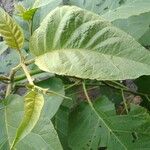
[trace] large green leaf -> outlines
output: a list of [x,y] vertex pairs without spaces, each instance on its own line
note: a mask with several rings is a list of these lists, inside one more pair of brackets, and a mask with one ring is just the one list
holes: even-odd
[[[48,105],[47,114],[48,112],[49,118],[51,118],[55,115],[61,104],[63,100],[63,97],[62,97],[58,95],[53,94],[49,95],[45,94],[47,95],[44,95],[44,100],[45,98],[46,105]],[[62,81],[58,78],[54,77],[55,78],[52,78],[39,82],[37,85],[43,88],[47,88],[52,91],[53,91],[62,95],[65,95],[64,89]]]
[[70,128],[69,145],[72,150],[93,149],[95,150],[98,149],[106,147],[111,150],[144,150],[149,149],[150,141],[149,142],[150,134],[150,117],[148,113],[147,114],[146,109],[145,109],[139,106],[132,106],[130,111],[128,115],[116,115],[115,111],[114,106],[107,98],[103,97],[96,101],[94,105],[96,113],[93,110],[89,105],[85,103],[81,105],[75,110],[74,111],[70,117]]
[[18,129],[17,130],[16,136],[13,142],[12,147],[12,148],[21,140],[31,132],[31,131],[34,127],[38,121],[40,117],[41,112],[44,104],[44,99],[43,95],[39,93],[34,91],[30,91],[25,97],[25,101],[24,116],[20,125]]
[[101,15],[103,14],[103,17],[109,20],[109,21],[113,21],[119,19],[127,18],[132,16],[139,15],[143,13],[149,12],[150,10],[150,1],[148,0],[119,0],[121,1],[115,0],[68,0],[68,2],[69,4],[78,6],[89,10]]
[[68,4],[73,5],[79,6],[80,7],[94,12],[98,14],[103,15],[103,17],[109,20],[109,21],[113,21],[119,19],[127,18],[133,16],[139,15],[143,13],[149,12],[150,10],[150,1],[148,0],[68,0]]
[[[53,117],[61,103],[63,99],[62,97],[55,95],[44,96],[45,101],[44,104],[40,117],[37,123],[31,132],[16,145],[16,150],[25,150],[29,149],[35,150],[39,149],[52,150],[61,150],[62,148],[60,143],[56,132],[50,119]],[[15,136],[17,130],[22,119],[24,110],[23,97],[17,96],[11,96],[7,98],[5,105],[4,104],[0,104],[0,134],[0,149],[2,149],[9,150]],[[64,94],[63,86],[62,81],[56,78],[52,78],[49,82],[47,81],[49,89],[56,92],[57,92],[61,94]],[[45,87],[43,83],[39,83],[44,87]]]
[[145,32],[145,31],[149,29],[149,22],[150,14],[149,16],[150,8],[150,1],[148,0],[68,0],[68,3],[71,5],[75,5],[80,7],[91,11],[102,16],[110,21],[116,26],[122,29],[126,32],[133,36],[136,40],[139,40]]
[[[130,34],[132,36],[137,40],[139,40],[145,33],[145,32],[149,30],[150,15],[150,11],[149,13],[144,13],[140,15],[136,16],[133,16],[126,19],[121,19],[113,21],[113,24],[119,28]],[[143,44],[142,41],[141,43]]]
[[150,37],[149,39],[150,35],[150,28],[148,28],[148,29],[144,34],[139,40],[140,43],[145,46],[149,48],[150,50]]
[[106,21],[99,16],[92,13],[88,11],[72,6],[65,6],[57,8],[51,12],[49,14],[43,21],[38,29],[34,33],[31,39],[30,45],[30,49],[37,57],[35,63],[43,70],[48,72],[55,73],[60,75],[64,75],[75,76],[81,78],[85,78],[101,80],[121,80],[129,78],[136,78],[144,74],[146,75],[150,74],[150,52],[148,51],[139,44],[131,37],[122,31],[116,28]]
[[121,1],[117,0],[67,0],[69,5],[73,5],[89,10],[100,15],[104,14],[121,6],[124,5],[127,0],[119,0]]
[[127,3],[126,3],[120,7],[118,7],[118,8],[111,11],[109,11],[103,15],[103,17],[109,19],[107,20],[113,21],[117,19],[121,19],[131,17],[129,16],[134,16],[139,15],[143,13],[145,13],[150,11],[150,1],[148,0],[127,0]]
[[61,142],[63,146],[63,149],[65,150],[69,150],[68,144],[68,140],[69,130],[68,131],[69,127],[69,111],[70,111],[67,107],[61,106],[55,116],[54,121],[54,126],[57,132]]
[[17,49],[21,49],[23,45],[24,39],[24,37],[21,29],[15,21],[1,8],[0,9],[0,33],[4,38],[4,39],[8,45],[9,47]]
[[42,7],[38,8],[38,9],[34,16],[33,21],[33,30],[37,29],[38,28],[40,24],[43,20],[48,13],[49,15],[49,12],[56,8],[58,6],[62,4],[62,0],[56,0],[54,1],[55,0],[52,1],[46,5],[45,5]]

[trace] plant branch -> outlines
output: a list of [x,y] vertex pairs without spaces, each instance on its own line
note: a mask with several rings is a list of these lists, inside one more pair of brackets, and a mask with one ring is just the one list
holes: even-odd
[[6,84],[8,84],[10,80],[9,77],[2,75],[0,75],[0,82],[2,82]]
[[[72,100],[72,98],[66,96],[57,92],[50,90],[47,88],[47,89],[34,85],[34,89],[38,89],[36,90],[43,92],[45,94],[52,96],[52,95],[56,95],[62,97],[66,99]],[[32,85],[31,88],[33,88]]]
[[131,90],[126,87],[127,88],[123,88],[123,86],[121,87],[114,85],[105,81],[103,81],[104,84],[108,86],[116,89],[119,90],[123,89],[125,91],[130,93],[139,95],[144,96],[150,96],[150,94],[143,93],[139,92],[136,92]]
[[46,94],[51,95],[56,95],[66,99],[72,100],[72,98],[68,97],[54,91],[48,90],[46,93]]
[[123,89],[121,89],[121,92],[124,105],[126,113],[128,114],[129,113],[128,108],[124,94]]
[[30,36],[32,36],[33,28],[32,30],[33,26],[32,23],[33,25],[32,20],[31,20],[27,22],[29,23],[28,24]]
[[[25,74],[21,74],[23,75],[19,75],[14,78],[14,82],[22,81],[23,80],[27,78]],[[35,70],[29,71],[29,73],[31,76],[39,74],[45,72],[39,69],[37,69]]]
[[20,63],[19,65],[12,69],[9,76],[10,83],[7,85],[5,97],[7,97],[11,92],[12,87],[13,83],[14,77],[16,73],[20,67]]
[[33,80],[30,74],[26,65],[22,62],[21,61],[21,66],[29,82],[29,84],[34,85]]

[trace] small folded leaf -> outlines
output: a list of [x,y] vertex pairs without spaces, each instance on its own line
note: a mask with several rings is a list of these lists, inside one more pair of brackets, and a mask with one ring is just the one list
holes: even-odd
[[37,10],[37,8],[35,8],[27,10],[23,13],[22,13],[21,17],[22,16],[24,20],[28,20],[26,21],[32,20],[32,19],[34,15]]
[[6,42],[10,48],[19,49],[21,49],[23,45],[24,39],[23,33],[19,25],[10,17],[8,13],[6,13],[1,7],[0,10],[0,33],[3,37]]
[[25,111],[24,116],[20,125],[18,129],[17,130],[16,136],[13,142],[12,147],[12,148],[21,140],[26,136],[29,134],[36,124],[38,122],[41,112],[42,109],[44,104],[44,99],[43,95],[38,93],[34,91],[30,91],[25,97]]
[[36,65],[42,70],[52,73],[55,73],[61,75],[65,75],[88,79],[107,80],[120,80],[137,78],[142,75],[150,75],[150,52],[143,47],[130,36],[99,16],[95,14],[80,8],[73,6],[62,6],[64,7],[59,7],[49,13],[47,17],[43,21],[38,29],[34,33],[30,41],[30,48],[31,52],[37,56],[35,60]]

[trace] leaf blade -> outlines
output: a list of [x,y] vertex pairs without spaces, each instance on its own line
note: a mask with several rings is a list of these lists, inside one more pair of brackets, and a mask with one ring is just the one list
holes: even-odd
[[30,91],[25,97],[25,111],[24,116],[20,125],[18,129],[17,130],[16,136],[13,142],[12,147],[12,148],[21,140],[26,136],[29,134],[36,124],[39,119],[41,112],[42,109],[44,104],[44,99],[43,95],[38,93],[34,91]]
[[75,76],[81,78],[89,79],[106,80],[116,80],[133,79],[145,74],[146,75],[150,74],[150,65],[149,61],[150,57],[150,53],[130,36],[127,34],[111,25],[109,22],[94,14],[88,11],[72,6],[66,6],[57,8],[48,15],[41,24],[41,26],[36,30],[31,39],[30,45],[30,49],[37,57],[35,61],[38,66],[43,70],[49,72],[55,73],[60,75],[64,75]]
[[1,16],[0,25],[0,33],[4,38],[4,39],[10,48],[19,49],[21,49],[23,45],[24,39],[23,33],[21,29],[17,23],[7,14],[9,13],[6,13],[1,7],[0,10],[0,18]]
[[[147,149],[147,148],[149,144],[149,136],[150,138],[149,129],[150,119],[149,115],[145,109],[139,106],[132,105],[131,110],[128,115],[116,115],[116,114],[113,103],[112,103],[105,97],[101,97],[100,99],[96,99],[98,100],[92,104],[97,114],[95,114],[95,113],[89,105],[85,103],[80,106],[71,114],[70,121],[70,125],[69,146],[73,149],[84,149],[82,148],[89,149],[87,148],[97,149],[100,147],[107,147],[107,149],[125,150],[126,149]],[[84,138],[81,139],[78,138],[78,133],[80,133],[80,136]],[[83,122],[80,125],[79,122]],[[81,134],[85,135],[87,136],[81,136],[83,135]],[[146,134],[145,131],[148,131]],[[105,125],[106,123],[107,127]],[[132,135],[135,134],[134,136]]]
[[[45,103],[41,113],[40,118],[32,131],[22,140],[18,143],[16,144],[15,149],[19,150],[20,149],[24,150],[29,149],[45,149],[62,150],[62,147],[57,134],[53,125],[51,121],[51,119],[56,112],[63,99],[62,97],[56,96],[54,95],[50,96],[46,96],[46,98],[44,94]],[[0,102],[0,134],[0,149],[10,149],[10,147],[15,137],[16,132],[23,117],[24,113],[24,102],[23,104],[24,99],[23,97],[16,95],[10,95],[5,100]],[[46,87],[44,83],[40,85],[44,88],[49,88],[53,91],[57,92],[61,94],[64,94],[63,84],[60,79],[56,78],[51,78],[47,86],[49,87]],[[6,132],[6,126],[8,129],[8,135]],[[5,114],[4,112],[6,112],[6,116]]]

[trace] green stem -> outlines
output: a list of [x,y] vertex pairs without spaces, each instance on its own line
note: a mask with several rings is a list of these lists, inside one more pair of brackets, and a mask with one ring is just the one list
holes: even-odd
[[72,100],[72,98],[68,97],[54,91],[49,90],[45,93],[47,94],[50,95],[48,94],[53,95],[51,94],[56,95],[62,97],[66,99]]
[[149,103],[150,101],[150,99],[148,95],[145,95],[145,97],[148,101]]
[[32,27],[33,29],[32,21],[31,19],[29,22],[28,20],[29,31],[31,37],[32,35],[33,30]]
[[80,81],[78,81],[66,87],[65,90],[67,90],[75,86],[80,85]]
[[16,73],[20,67],[20,65],[17,66],[11,70],[9,77],[10,82],[7,86],[6,91],[5,98],[9,95],[10,95],[12,89],[13,81],[14,77]]
[[34,85],[32,77],[31,77],[27,67],[25,63],[25,59],[20,49],[18,50],[20,57],[20,64],[27,78],[30,85]]
[[120,87],[115,85],[111,85],[113,84],[106,82],[102,82],[104,83],[106,83],[104,84],[108,86],[116,89],[119,90],[123,89],[125,91],[130,93],[139,95],[144,96],[148,95],[149,97],[150,95],[150,94],[143,93],[139,92],[132,91],[126,87],[127,88]]
[[126,98],[125,100],[123,89],[121,89],[121,92],[122,96],[125,109],[125,110],[128,115],[129,110],[128,112],[128,107],[126,102]]
[[120,83],[115,81],[110,81],[111,83],[115,83],[114,84],[119,86],[123,88],[128,90],[128,87],[127,87]]
[[29,84],[34,85],[33,80],[30,74],[26,65],[22,62],[21,65],[24,72],[29,82]]
[[[16,82],[21,81],[26,79],[26,75],[22,74],[22,75],[17,76],[14,78],[14,82]],[[39,69],[35,69],[37,70],[30,71],[29,74],[32,76],[45,72]]]

